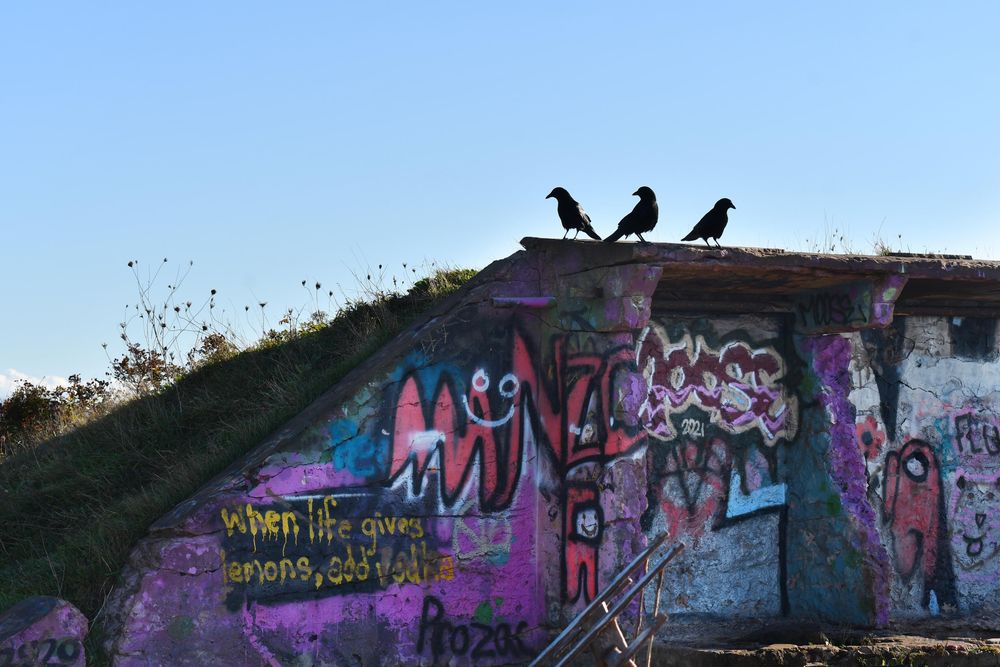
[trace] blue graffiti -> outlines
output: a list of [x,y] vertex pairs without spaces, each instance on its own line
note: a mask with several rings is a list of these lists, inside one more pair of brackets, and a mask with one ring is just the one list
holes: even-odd
[[351,419],[340,419],[331,423],[327,430],[332,449],[332,463],[335,469],[348,471],[359,478],[368,479],[385,477],[389,445],[387,437],[372,437],[365,433],[359,433],[357,424]]

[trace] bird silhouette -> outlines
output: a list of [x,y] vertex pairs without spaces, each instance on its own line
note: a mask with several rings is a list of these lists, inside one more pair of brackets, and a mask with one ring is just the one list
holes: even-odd
[[728,208],[736,209],[730,199],[722,198],[716,202],[712,209],[705,214],[688,235],[684,237],[681,241],[691,241],[701,237],[709,248],[708,238],[714,238],[717,247],[721,247],[717,239],[722,236],[728,222]]
[[599,241],[601,237],[594,230],[589,216],[578,202],[574,200],[565,188],[555,187],[546,198],[555,198],[557,202],[557,211],[563,227],[566,231],[563,238],[565,240],[569,230],[576,230],[575,240],[581,230],[592,238]]
[[617,230],[606,238],[605,242],[611,243],[624,236],[634,234],[644,243],[648,242],[642,237],[642,233],[651,231],[657,223],[658,217],[658,206],[654,192],[648,186],[641,186],[632,195],[640,197],[640,200],[629,214],[628,214],[619,222]]

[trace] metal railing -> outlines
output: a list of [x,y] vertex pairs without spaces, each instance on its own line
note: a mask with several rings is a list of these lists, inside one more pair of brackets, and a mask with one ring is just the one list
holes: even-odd
[[[596,664],[603,667],[637,666],[634,656],[646,646],[645,665],[649,666],[652,653],[652,642],[656,632],[667,620],[666,615],[660,613],[660,597],[665,566],[684,549],[683,543],[674,546],[650,568],[649,562],[653,555],[666,541],[668,536],[664,534],[657,538],[630,563],[531,663],[529,667],[540,667],[551,664],[557,667],[567,665],[587,649],[591,649]],[[639,609],[632,638],[626,636],[618,618],[638,595]],[[645,590],[655,577],[657,579],[652,618],[647,626],[642,628],[645,609]],[[599,638],[606,646],[603,650],[597,646]],[[641,568],[644,573],[637,579],[633,579]]]

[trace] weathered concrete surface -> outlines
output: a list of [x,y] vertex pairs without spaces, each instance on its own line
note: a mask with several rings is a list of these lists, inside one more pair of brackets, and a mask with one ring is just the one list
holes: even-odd
[[655,645],[652,664],[675,667],[764,666],[806,666],[833,665],[839,667],[869,667],[891,665],[931,665],[945,667],[975,667],[1000,664],[1000,628],[995,617],[953,622],[937,619],[915,622],[892,623],[890,628],[883,630],[868,630],[811,622],[750,620],[736,625],[724,622],[675,624],[670,627],[672,637]]
[[22,601],[0,614],[0,666],[21,665],[57,665],[81,667],[86,663],[83,644],[89,625],[85,616],[67,601],[45,596],[37,596]]
[[1000,531],[995,512],[1000,471],[1000,369],[996,344],[1000,265],[949,258],[859,258],[671,245],[605,244],[525,239],[525,250],[492,265],[438,310],[395,340],[246,458],[155,524],[135,551],[106,610],[107,650],[116,664],[310,665],[315,664],[517,664],[525,662],[652,537],[666,531],[688,547],[667,573],[662,604],[679,625],[686,618],[733,622],[812,619],[881,629],[900,619],[975,618],[1000,606]]
[[757,647],[700,649],[664,646],[654,649],[652,665],[670,667],[880,667],[890,665],[917,665],[924,667],[994,667],[1000,663],[1000,644],[960,637],[943,641],[905,635],[889,635],[870,640],[870,643],[855,645],[776,643]]

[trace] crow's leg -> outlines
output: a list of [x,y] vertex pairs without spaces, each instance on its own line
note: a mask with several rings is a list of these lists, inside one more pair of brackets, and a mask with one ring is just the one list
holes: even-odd
[[703,239],[705,242],[707,247],[711,247],[711,246],[708,240],[708,237],[704,237]]
[[569,229],[567,227],[566,230],[564,234],[563,240],[565,240],[568,235],[568,233]]
[[636,235],[640,240],[643,243],[647,243],[649,242],[645,240],[640,233],[637,232]]
[[716,247],[721,248],[721,246],[718,241],[718,239],[717,237],[713,239],[715,241],[716,245]]

